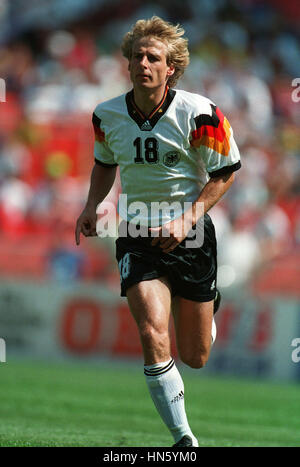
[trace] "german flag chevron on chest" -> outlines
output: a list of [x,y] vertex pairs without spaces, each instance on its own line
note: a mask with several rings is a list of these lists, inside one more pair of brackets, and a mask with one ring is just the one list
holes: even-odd
[[230,149],[230,125],[226,117],[225,117],[217,106],[210,104],[212,111],[212,115],[202,114],[194,118],[197,129],[192,132],[192,136],[191,145],[197,148],[201,146],[205,146],[224,156],[228,156]]

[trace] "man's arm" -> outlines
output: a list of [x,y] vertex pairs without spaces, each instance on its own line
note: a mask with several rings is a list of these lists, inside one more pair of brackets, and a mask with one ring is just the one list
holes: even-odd
[[[168,253],[171,251],[180,243],[185,239],[191,227],[196,224],[201,216],[209,211],[223,196],[233,183],[236,174],[233,172],[228,174],[217,177],[211,178],[203,188],[197,200],[193,203],[191,208],[184,213],[183,215],[159,228],[152,229],[153,231],[158,230],[160,235],[151,242],[153,246],[159,243],[164,253]],[[197,209],[198,203],[203,203],[203,209]]]
[[210,178],[210,179],[203,188],[197,200],[193,203],[192,208],[192,224],[195,225],[199,219],[199,214],[196,209],[197,203],[204,203],[204,214],[208,212],[223,196],[232,184],[235,178],[235,172],[231,173],[227,174],[217,177]]
[[80,235],[82,232],[84,236],[96,236],[96,224],[97,220],[96,209],[98,204],[102,202],[109,192],[114,182],[116,174],[116,167],[105,167],[99,164],[95,164],[91,174],[91,179],[87,202],[85,207],[78,219],[76,224],[75,235],[76,244],[80,245]]

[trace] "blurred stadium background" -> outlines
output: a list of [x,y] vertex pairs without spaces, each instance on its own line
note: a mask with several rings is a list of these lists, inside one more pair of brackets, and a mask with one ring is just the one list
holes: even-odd
[[[121,56],[119,47],[123,36],[137,19],[158,15],[170,21],[182,23],[189,41],[192,62],[177,87],[205,95],[217,103],[231,123],[242,156],[242,167],[230,192],[210,213],[217,228],[219,260],[218,284],[224,298],[222,311],[217,317],[218,337],[209,362],[201,374],[219,378],[230,376],[293,383],[300,381],[300,354],[297,350],[300,340],[299,284],[300,236],[299,155],[300,85],[299,2],[274,0],[158,0],[38,0],[0,0],[0,75],[2,87],[0,107],[0,337],[5,339],[7,364],[17,357],[47,361],[89,363],[125,359],[124,368],[130,360],[142,364],[140,341],[124,299],[119,298],[119,276],[114,256],[114,239],[84,239],[78,249],[74,242],[74,225],[86,199],[93,159],[93,136],[91,116],[96,104],[130,90],[126,60]],[[118,180],[108,198],[115,203],[120,189]],[[173,337],[173,355],[176,350]]]

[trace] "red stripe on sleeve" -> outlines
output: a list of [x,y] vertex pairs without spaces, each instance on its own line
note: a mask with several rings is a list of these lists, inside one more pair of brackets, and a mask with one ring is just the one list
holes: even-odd
[[96,141],[101,142],[105,141],[105,133],[100,129],[102,128],[98,127],[94,122],[93,124],[95,136]]

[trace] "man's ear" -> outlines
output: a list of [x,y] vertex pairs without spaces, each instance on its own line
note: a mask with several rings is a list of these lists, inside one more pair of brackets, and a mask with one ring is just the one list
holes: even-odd
[[167,76],[169,77],[173,75],[175,71],[175,68],[172,64],[171,66],[170,64],[169,69],[167,72]]

